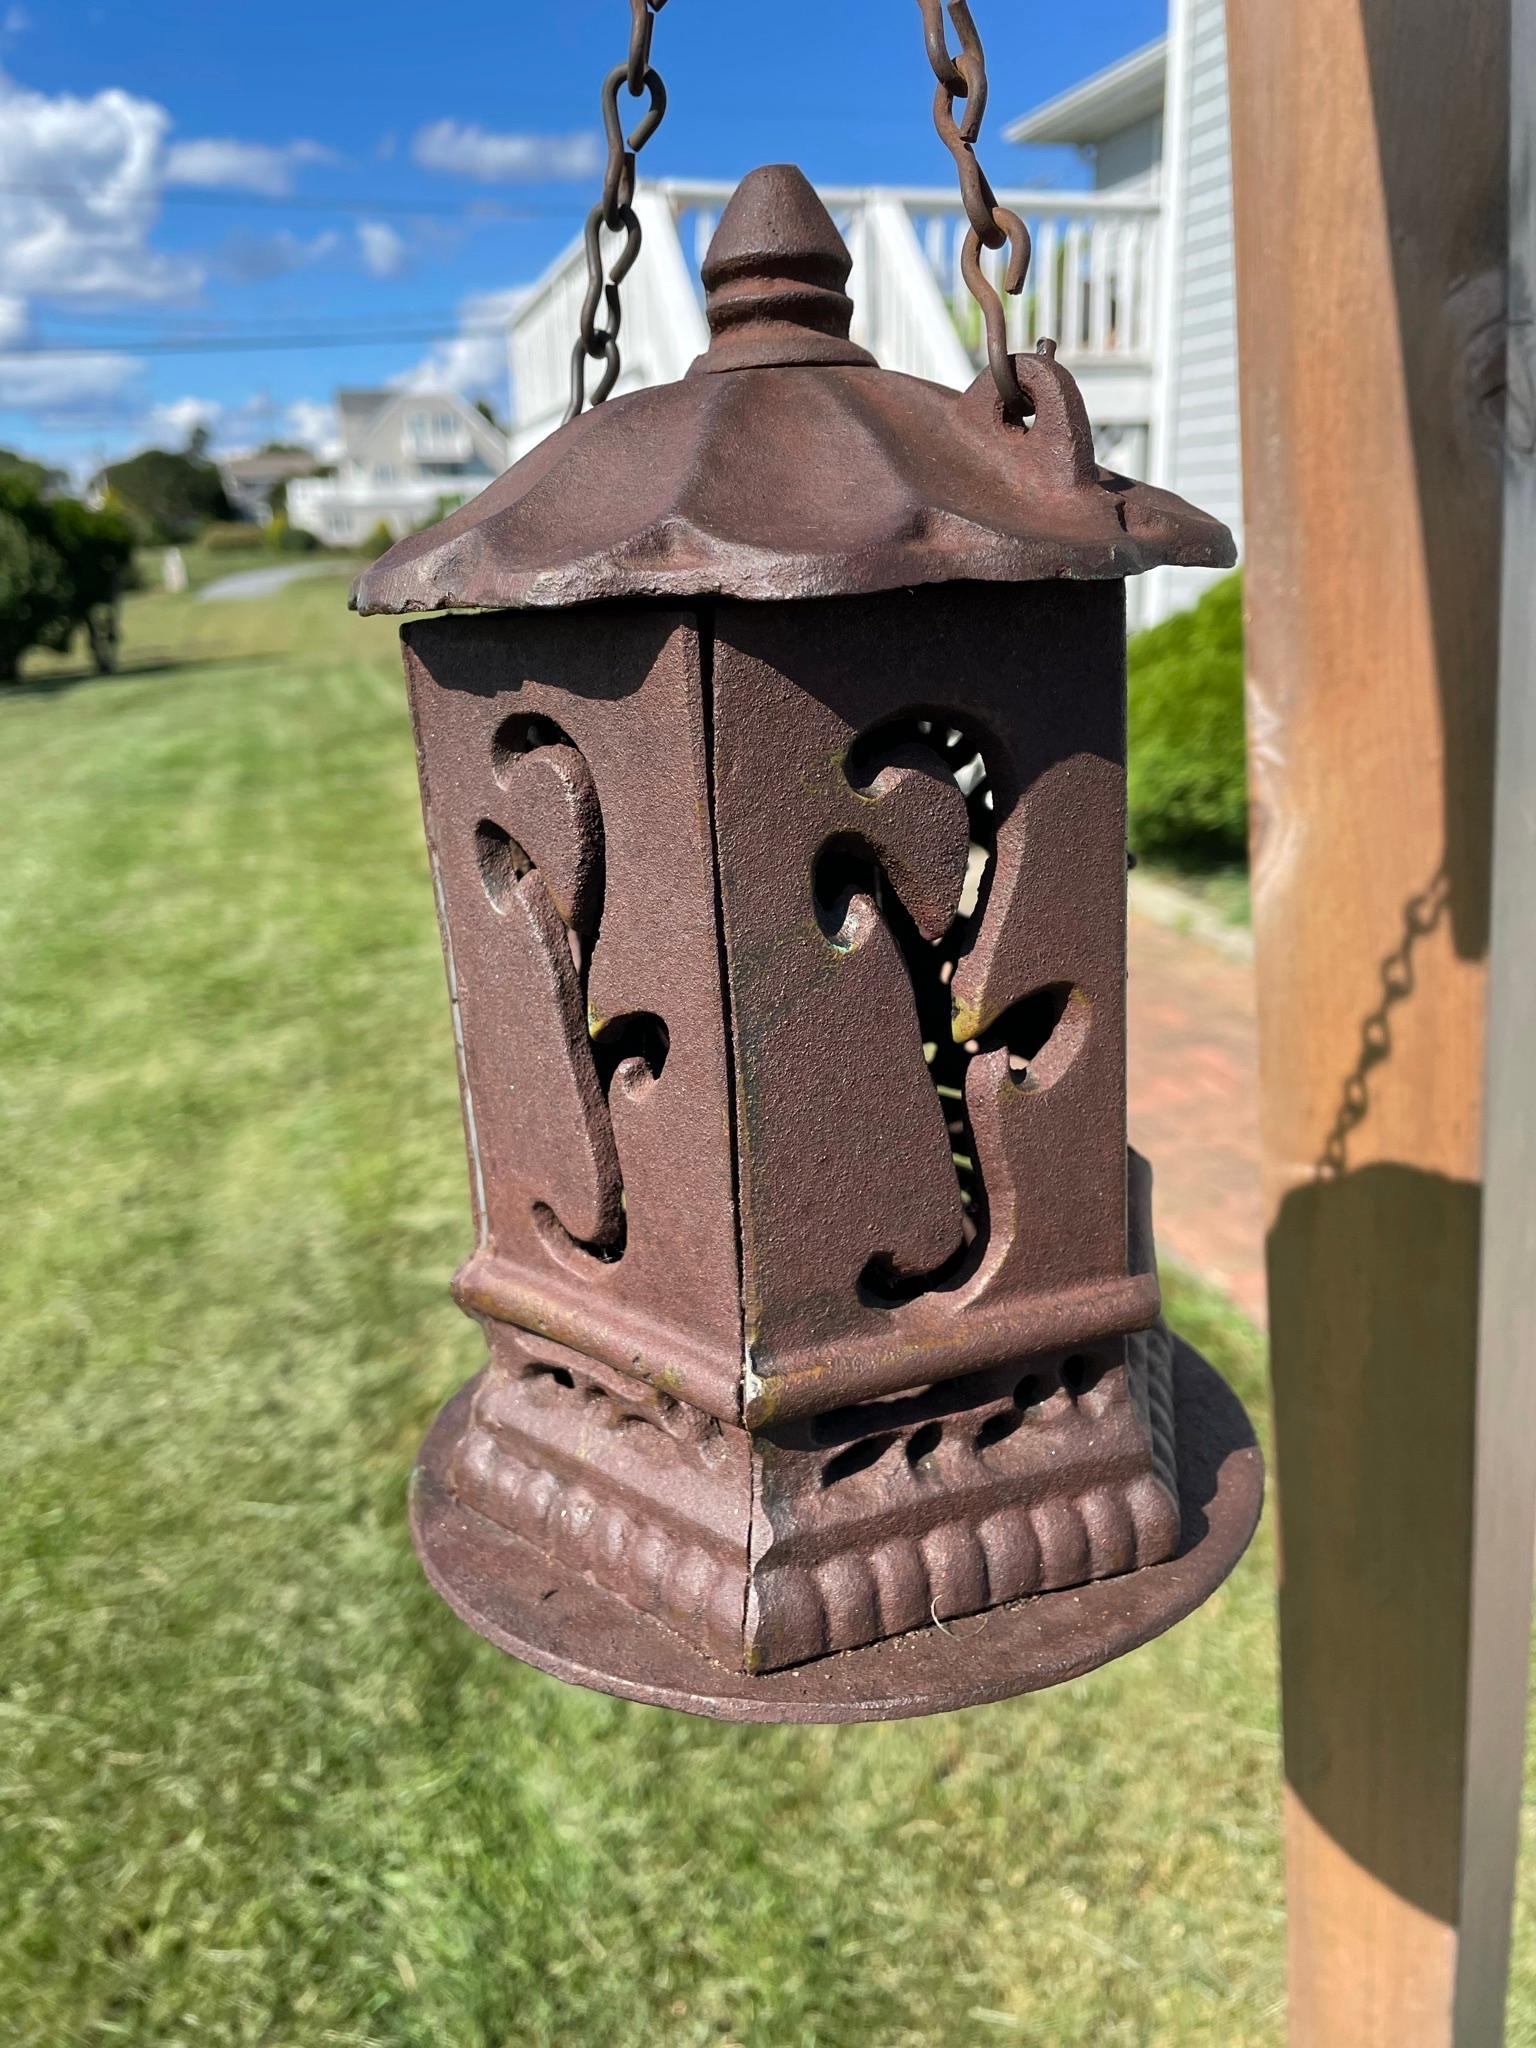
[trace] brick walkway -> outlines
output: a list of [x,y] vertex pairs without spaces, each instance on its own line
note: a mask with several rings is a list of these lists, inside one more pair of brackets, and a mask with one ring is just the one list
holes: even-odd
[[1129,1044],[1130,1139],[1152,1162],[1155,1172],[1155,1219],[1159,1248],[1230,1294],[1251,1315],[1262,1322],[1265,1310],[1254,992],[1251,964],[1199,936],[1182,932],[1133,912],[1130,923]]

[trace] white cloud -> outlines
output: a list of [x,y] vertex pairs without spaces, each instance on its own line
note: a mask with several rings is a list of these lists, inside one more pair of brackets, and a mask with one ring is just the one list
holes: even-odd
[[390,278],[399,275],[404,267],[408,251],[406,241],[395,229],[383,222],[364,220],[358,224],[357,235],[362,262],[369,274],[377,278]]
[[331,403],[305,399],[292,402],[286,410],[284,436],[312,449],[325,461],[336,461],[344,451],[335,408]]
[[335,161],[334,152],[313,141],[299,140],[279,146],[225,138],[205,138],[173,143],[165,154],[164,175],[166,185],[241,191],[274,198],[288,196],[293,190],[297,169],[307,164]]
[[164,108],[115,88],[87,98],[26,91],[0,73],[0,293],[160,300],[190,295],[201,281],[201,267],[188,257],[152,250],[147,239],[157,217],[161,152],[169,120]]
[[41,354],[0,357],[0,408],[36,411],[48,414],[58,421],[69,421],[84,415],[95,416],[120,404],[144,367],[138,359],[122,354]]
[[443,119],[419,129],[411,144],[414,161],[425,169],[467,177],[486,182],[512,182],[586,179],[601,169],[603,154],[600,137],[589,132],[566,135],[491,132],[475,124]]
[[474,294],[462,302],[459,311],[462,332],[434,347],[418,365],[390,380],[396,387],[416,391],[448,391],[471,397],[488,392],[504,404],[508,372],[507,323],[526,295],[526,286]]
[[207,428],[211,434],[218,426],[226,410],[220,401],[187,396],[176,400],[155,405],[148,414],[147,425],[152,439],[175,446],[184,445],[197,427]]

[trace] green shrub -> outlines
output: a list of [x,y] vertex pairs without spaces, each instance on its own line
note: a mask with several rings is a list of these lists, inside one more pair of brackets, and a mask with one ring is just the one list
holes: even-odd
[[22,468],[0,471],[0,681],[14,681],[21,655],[34,646],[64,652],[78,628],[84,627],[96,667],[105,674],[115,666],[117,603],[129,575],[133,545],[130,525],[113,509],[93,510],[73,498],[45,496]]
[[1242,577],[1236,573],[1213,586],[1193,608],[1134,636],[1129,645],[1129,839],[1135,852],[1198,861],[1242,860],[1247,849],[1247,795],[1243,685]]
[[360,544],[360,552],[371,559],[376,559],[395,544],[395,534],[385,521],[381,519]]
[[263,532],[265,544],[271,551],[281,554],[303,554],[315,550],[318,545],[316,537],[305,529],[291,526],[285,511],[277,511]]
[[216,521],[205,527],[199,538],[205,548],[214,553],[234,553],[255,551],[263,545],[263,530],[250,522]]

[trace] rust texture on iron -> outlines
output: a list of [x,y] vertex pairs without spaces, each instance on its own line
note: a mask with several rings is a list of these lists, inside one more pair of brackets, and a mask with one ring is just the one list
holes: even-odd
[[[391,551],[359,584],[364,609],[477,606],[481,613],[411,621],[402,636],[456,1029],[477,1238],[454,1292],[487,1333],[488,1366],[433,1431],[415,1521],[429,1571],[462,1613],[541,1663],[648,1698],[630,1666],[648,1628],[660,1670],[718,1670],[723,1711],[766,1718],[798,1697],[773,1678],[919,1640],[960,1617],[1020,1612],[1100,1581],[1133,1586],[1097,1648],[1065,1631],[1052,1658],[974,1687],[933,1681],[930,1706],[1046,1683],[1168,1625],[1229,1569],[1257,1514],[1257,1459],[1227,1427],[1223,1455],[1250,1460],[1197,1570],[1181,1418],[1221,1408],[1196,1371],[1181,1402],[1155,1280],[1149,1171],[1125,1146],[1124,573],[1155,561],[1228,560],[1226,531],[1183,504],[1097,470],[1077,390],[1049,353],[1018,360],[1034,424],[1011,423],[989,378],[962,397],[882,372],[850,341],[847,250],[798,172],[754,173],[724,216],[706,267],[713,345],[682,385],[609,402],[565,428],[463,514]],[[521,1597],[483,1582],[531,1557],[584,1595],[560,1609],[561,1652],[509,1616]],[[827,1678],[830,1717],[877,1710],[845,1693]],[[571,1613],[613,1636],[572,1653]]]

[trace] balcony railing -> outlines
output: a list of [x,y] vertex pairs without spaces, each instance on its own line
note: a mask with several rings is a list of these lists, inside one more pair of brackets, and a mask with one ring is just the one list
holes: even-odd
[[[1156,325],[1160,208],[1153,198],[1023,191],[999,194],[1029,224],[1034,248],[1026,290],[1009,304],[1009,340],[1022,352],[1050,335],[1083,384],[1093,415],[1096,383],[1105,400],[1095,424],[1144,432]],[[855,336],[886,366],[957,387],[971,381],[984,357],[982,323],[959,274],[966,224],[957,194],[944,189],[909,187],[822,187],[821,194],[846,238],[854,263]],[[712,181],[670,180],[641,184],[636,201],[645,235],[645,253],[626,286],[623,390],[676,378],[706,343],[699,268],[732,186]],[[523,302],[511,329],[515,452],[523,453],[557,425],[566,404],[572,347],[586,280],[580,242],[567,249]],[[994,275],[1001,275],[1000,254],[983,258]]]
[[[1054,337],[1063,356],[1150,357],[1154,337],[1156,248],[1160,211],[1158,199],[1093,193],[1063,194],[1016,189],[999,193],[999,201],[1024,217],[1034,243],[1026,291],[1009,302],[1009,335],[1015,350],[1031,349],[1042,336]],[[964,284],[959,262],[968,226],[956,193],[922,187],[820,188],[821,195],[849,243],[857,275],[862,242],[872,217],[888,212],[903,216],[943,303],[976,367],[983,360],[984,340],[978,313]],[[661,184],[698,270],[732,187],[724,184],[672,179]],[[1000,285],[1006,252],[983,252],[983,268]],[[889,265],[899,252],[889,247],[881,252]]]

